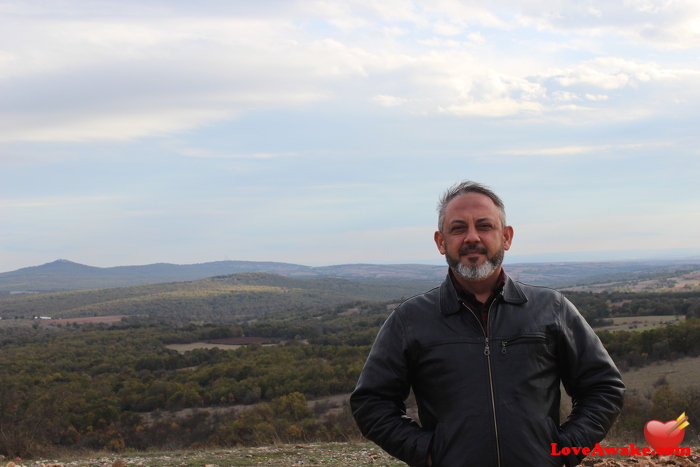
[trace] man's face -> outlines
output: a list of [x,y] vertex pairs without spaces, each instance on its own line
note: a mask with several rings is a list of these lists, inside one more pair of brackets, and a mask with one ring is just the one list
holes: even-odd
[[445,255],[448,265],[460,276],[465,280],[474,282],[484,280],[497,272],[502,262],[505,250],[509,249],[512,241],[513,229],[509,226],[504,229],[501,225],[500,213],[497,207],[489,197],[478,193],[469,193],[455,197],[449,202],[445,210],[445,217],[441,232],[435,232],[435,241],[441,254]]

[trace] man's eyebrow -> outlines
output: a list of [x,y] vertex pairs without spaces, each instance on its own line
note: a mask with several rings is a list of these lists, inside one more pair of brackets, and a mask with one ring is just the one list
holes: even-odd
[[462,225],[467,225],[467,222],[463,220],[459,219],[455,219],[450,222],[449,226]]
[[[482,217],[484,218],[479,218],[475,220],[476,223],[483,222],[494,222],[494,219],[489,217]],[[459,224],[467,224],[467,221],[466,221],[462,219],[455,219],[450,222],[450,225]]]

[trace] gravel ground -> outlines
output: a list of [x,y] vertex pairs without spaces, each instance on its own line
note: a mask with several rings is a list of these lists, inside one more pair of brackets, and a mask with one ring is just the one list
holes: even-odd
[[324,466],[335,467],[360,466],[405,467],[406,464],[397,460],[371,444],[324,443],[305,445],[279,445],[266,447],[212,450],[197,450],[189,451],[136,453],[132,455],[107,455],[88,458],[56,459],[42,459],[30,461],[17,460],[7,467],[103,467],[216,467],[271,466],[275,467],[306,466]]
[[[275,467],[308,466],[346,467],[351,466],[406,467],[404,463],[393,458],[372,444],[356,443],[325,443],[304,445],[282,445],[254,448],[137,453],[122,455],[107,454],[61,459],[17,460],[0,464],[6,467],[189,467],[244,467],[271,466]],[[663,466],[700,467],[700,451],[694,448],[691,456],[640,456],[624,457],[593,457],[585,459],[582,465],[588,467],[659,467]]]

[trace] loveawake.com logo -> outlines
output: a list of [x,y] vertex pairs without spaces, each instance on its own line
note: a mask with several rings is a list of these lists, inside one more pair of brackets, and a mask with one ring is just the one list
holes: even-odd
[[634,442],[627,446],[601,446],[598,442],[593,448],[585,447],[564,447],[558,448],[557,443],[551,443],[551,455],[568,455],[572,453],[577,455],[582,454],[586,456],[591,455],[597,455],[601,456],[610,455],[621,455],[626,456],[643,455],[647,456],[656,454],[663,455],[691,455],[691,447],[677,447],[667,448],[661,447],[654,449],[647,447],[634,446]]
[[691,447],[679,447],[684,437],[685,429],[689,424],[687,416],[683,413],[676,419],[665,423],[655,420],[650,421],[645,425],[644,432],[645,438],[651,447],[643,447],[635,446],[633,442],[627,446],[601,446],[598,442],[593,448],[585,447],[567,446],[559,448],[556,443],[551,443],[551,455],[557,455],[582,454],[586,456],[591,455],[624,455],[628,456],[641,455],[691,455]]

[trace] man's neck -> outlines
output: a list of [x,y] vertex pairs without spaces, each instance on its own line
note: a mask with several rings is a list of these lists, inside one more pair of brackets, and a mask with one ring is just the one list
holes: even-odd
[[453,271],[453,274],[455,278],[464,289],[473,294],[481,303],[485,303],[489,298],[499,278],[502,269],[500,266],[496,271],[486,278],[479,281],[469,281],[460,276],[459,274]]

